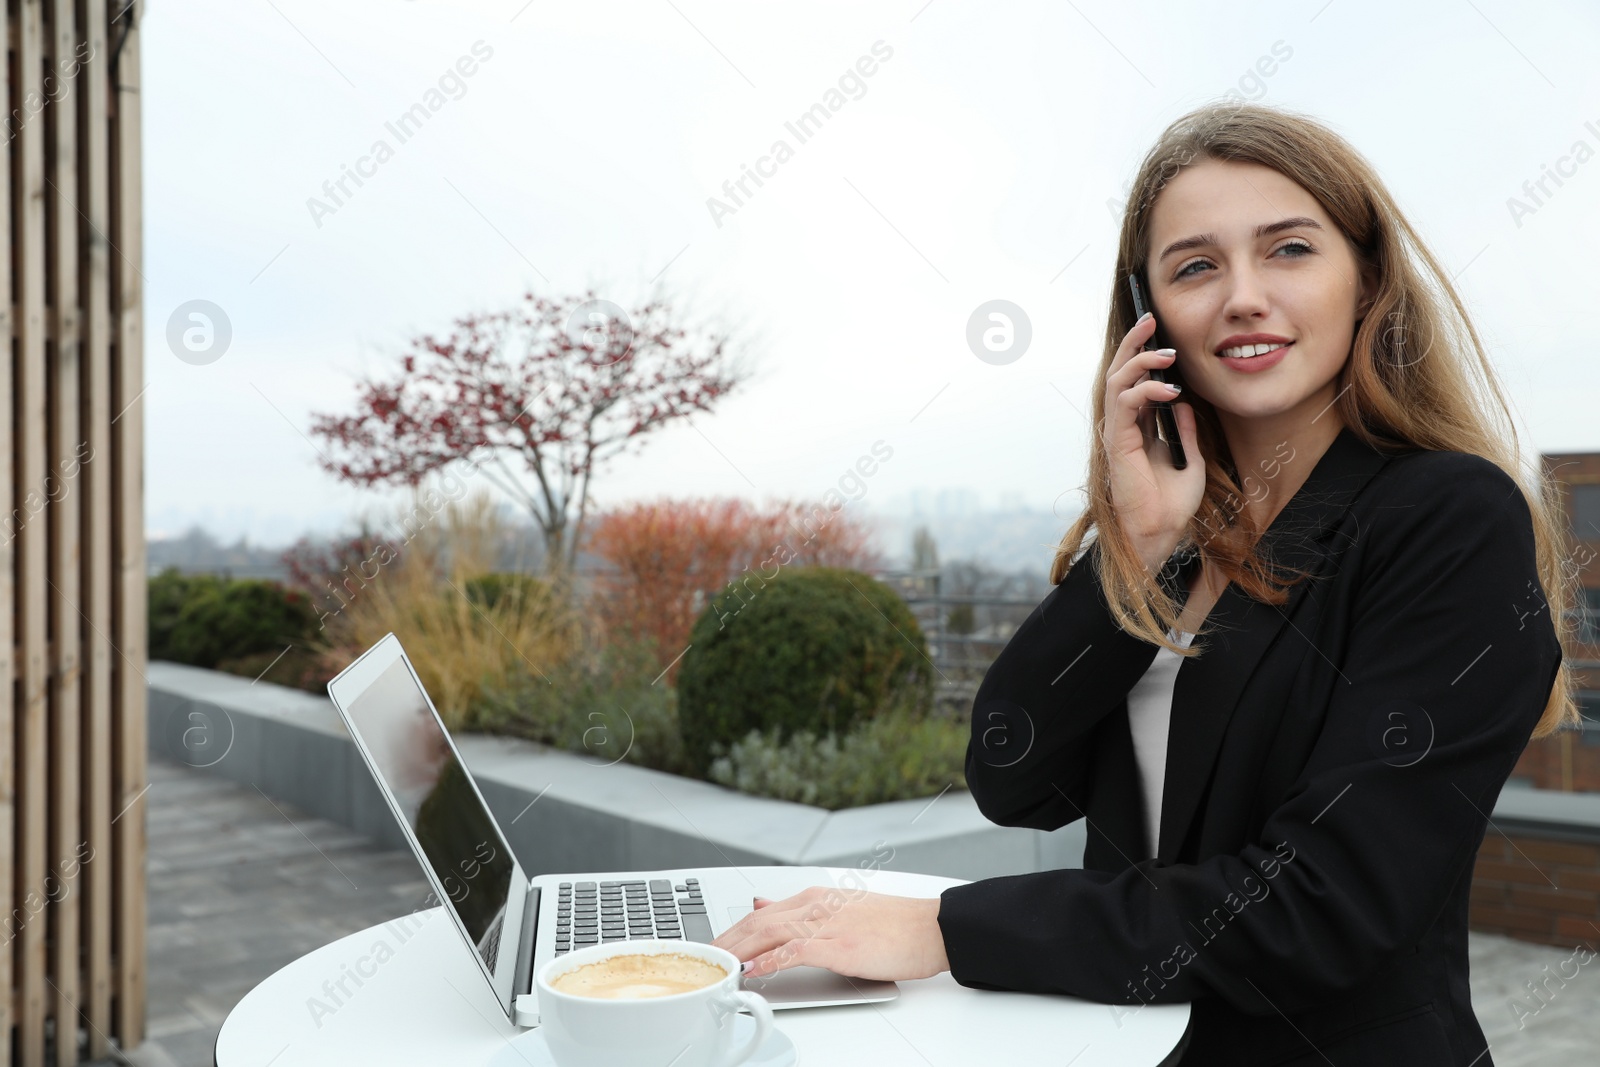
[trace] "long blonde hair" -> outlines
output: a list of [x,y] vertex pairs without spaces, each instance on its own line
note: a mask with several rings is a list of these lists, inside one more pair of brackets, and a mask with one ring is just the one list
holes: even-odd
[[[1350,243],[1375,291],[1339,378],[1337,409],[1345,426],[1371,447],[1390,452],[1412,448],[1465,452],[1491,460],[1518,483],[1531,509],[1541,585],[1563,649],[1563,661],[1543,715],[1531,735],[1536,739],[1580,722],[1571,673],[1576,576],[1565,572],[1566,530],[1558,483],[1541,467],[1524,470],[1514,422],[1494,370],[1458,292],[1367,161],[1337,134],[1308,116],[1265,105],[1228,102],[1201,107],[1170,124],[1147,154],[1131,189],[1122,225],[1102,359],[1094,382],[1087,508],[1059,542],[1049,576],[1056,585],[1072,567],[1087,532],[1096,530],[1101,580],[1111,612],[1124,631],[1186,657],[1200,651],[1169,642],[1165,631],[1176,626],[1182,605],[1157,587],[1119,522],[1110,495],[1109,462],[1099,430],[1105,420],[1104,399],[1109,363],[1136,318],[1125,282],[1129,271],[1143,271],[1153,205],[1166,184],[1186,168],[1205,159],[1265,165],[1293,180],[1315,196]],[[1198,445],[1207,460],[1204,499],[1182,542],[1255,600],[1281,606],[1290,595],[1255,549],[1262,532],[1239,504],[1245,497],[1214,407],[1197,396],[1185,396],[1195,415]],[[1475,385],[1484,387],[1495,403],[1485,402]]]

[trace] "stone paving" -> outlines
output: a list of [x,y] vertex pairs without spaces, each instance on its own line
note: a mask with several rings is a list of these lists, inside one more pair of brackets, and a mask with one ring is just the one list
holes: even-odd
[[[364,836],[275,802],[260,792],[174,763],[151,758],[148,791],[149,877],[149,1020],[147,1040],[124,1058],[137,1067],[210,1067],[216,1036],[228,1012],[256,983],[295,958],[332,940],[420,907],[429,894],[422,873],[410,853],[381,849]],[[1600,958],[1574,957],[1572,950],[1530,944],[1495,935],[1473,933],[1470,938],[1472,1001],[1498,1067],[1551,1067],[1592,1064],[1600,1060]],[[1543,983],[1544,997],[1536,1000],[1525,983]]]
[[1584,951],[1531,944],[1495,934],[1469,932],[1470,981],[1474,1011],[1486,1036],[1496,1067],[1587,1067],[1600,1061],[1600,955],[1600,938],[1591,939]]
[[149,765],[148,818],[148,963],[149,983],[147,1040],[126,1055],[138,1067],[210,1067],[217,1034],[228,1012],[255,984],[294,959],[333,940],[418,908],[429,895],[424,876],[411,853],[377,847],[367,837],[271,800],[261,792],[175,763],[152,758]]

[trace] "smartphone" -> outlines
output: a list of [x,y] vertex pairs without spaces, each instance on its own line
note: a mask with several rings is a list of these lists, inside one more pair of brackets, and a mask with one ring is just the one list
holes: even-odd
[[[1170,455],[1174,468],[1180,470],[1185,469],[1187,464],[1186,455],[1182,445],[1171,400],[1154,401],[1159,434],[1168,445]],[[1136,322],[1147,312],[1137,274],[1132,272],[1128,276]],[[1170,366],[1149,369],[1151,379],[1167,383]],[[1140,346],[1140,352],[1167,346],[1148,342]],[[1159,323],[1157,330],[1149,340],[1154,343],[1160,334]]]

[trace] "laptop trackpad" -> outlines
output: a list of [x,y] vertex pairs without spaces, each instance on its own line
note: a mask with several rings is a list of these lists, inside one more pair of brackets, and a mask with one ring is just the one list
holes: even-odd
[[[741,978],[741,988],[761,995],[774,1007],[797,1007],[858,1002],[875,1002],[893,999],[899,995],[898,985],[893,982],[843,976],[822,967],[796,965],[767,976]],[[754,909],[735,906],[727,909],[728,925],[732,925]]]

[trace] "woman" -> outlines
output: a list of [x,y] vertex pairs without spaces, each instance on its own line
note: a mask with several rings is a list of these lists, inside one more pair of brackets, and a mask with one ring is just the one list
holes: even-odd
[[[925,901],[864,892],[846,901],[817,889],[759,907],[718,939],[760,975],[802,963],[873,979],[951,975],[974,988],[1072,994],[1134,1012],[1144,1003],[1193,1002],[1182,1064],[1491,1063],[1467,990],[1467,901],[1474,859],[1497,795],[1528,740],[1579,722],[1562,656],[1572,578],[1563,574],[1556,495],[1543,472],[1525,480],[1509,415],[1510,444],[1481,407],[1473,375],[1506,407],[1459,296],[1366,162],[1338,136],[1308,118],[1264,106],[1204,107],[1170,126],[1142,164],[1123,223],[1105,351],[1097,379],[1088,507],[1057,548],[1051,592],[1009,641],[976,694],[965,775],[978,806],[994,823],[1050,830],[1086,818],[1085,867],[979,880]],[[1182,395],[1173,407],[1188,465],[1175,469],[1150,405]],[[1135,321],[1124,278],[1140,273],[1155,316]],[[1150,377],[1160,367],[1183,385],[1180,394]],[[1170,350],[1140,352],[1159,329]]]

